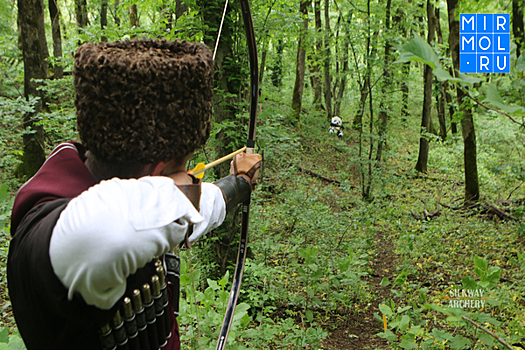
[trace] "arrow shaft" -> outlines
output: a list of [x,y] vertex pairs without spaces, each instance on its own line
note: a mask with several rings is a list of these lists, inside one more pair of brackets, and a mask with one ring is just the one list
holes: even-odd
[[244,147],[218,159],[207,164],[206,164],[204,168],[199,170],[193,171],[195,170],[193,170],[188,173],[195,176],[200,174],[213,167],[226,161],[245,151],[247,147],[245,145]]

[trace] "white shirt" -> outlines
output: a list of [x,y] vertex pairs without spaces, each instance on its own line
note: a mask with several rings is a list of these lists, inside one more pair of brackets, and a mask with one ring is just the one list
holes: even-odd
[[80,293],[87,304],[103,309],[110,309],[124,294],[126,287],[126,278],[152,260],[154,256],[161,256],[183,241],[189,224],[195,224],[193,233],[189,240],[192,242],[222,223],[226,213],[226,207],[221,190],[211,183],[203,183],[201,189],[200,214],[170,178],[161,176],[148,177],[125,180],[115,178],[97,184],[70,201],[61,214],[53,231],[49,250],[52,267],[56,275],[68,290],[68,299],[72,300],[74,293]]

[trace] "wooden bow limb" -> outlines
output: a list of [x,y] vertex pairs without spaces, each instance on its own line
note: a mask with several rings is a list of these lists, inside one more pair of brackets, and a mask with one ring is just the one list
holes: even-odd
[[203,164],[201,163],[200,163],[193,169],[187,172],[191,175],[196,176],[202,174],[207,170],[217,165],[222,163],[227,160],[228,160],[245,151],[247,147],[245,146],[233,152],[218,159],[207,164],[202,168],[198,169],[199,164]]

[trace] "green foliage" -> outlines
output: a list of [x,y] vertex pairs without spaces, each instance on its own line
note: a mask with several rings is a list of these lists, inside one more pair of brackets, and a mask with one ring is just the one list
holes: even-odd
[[0,350],[26,350],[26,348],[23,342],[23,341],[19,335],[15,333],[15,334],[8,335],[8,329],[6,328],[0,328]]

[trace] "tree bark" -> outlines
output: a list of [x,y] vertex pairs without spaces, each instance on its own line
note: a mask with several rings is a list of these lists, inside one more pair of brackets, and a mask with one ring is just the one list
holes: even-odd
[[[445,140],[447,136],[446,115],[446,92],[447,82],[438,82],[436,79],[435,85],[436,83],[439,89],[439,94],[436,95],[437,103],[438,118],[440,127],[440,131],[439,133],[441,140]],[[443,45],[443,39],[440,22],[440,9],[436,7],[435,12],[435,20],[436,28],[437,40],[440,45]]]
[[129,6],[129,16],[130,24],[131,28],[137,28],[139,27],[138,18],[138,14],[137,5],[135,4],[133,4]]
[[[100,16],[100,20],[101,30],[104,31],[107,27],[108,22],[107,17],[108,4],[108,0],[102,0],[101,3]],[[107,36],[103,35],[102,34],[101,41],[107,41]]]
[[[402,77],[399,81],[400,89],[402,93],[401,106],[401,110],[402,120],[406,121],[409,114],[408,110],[409,88],[408,84],[410,72],[410,61],[402,65],[401,69]],[[403,37],[407,37],[407,31],[406,24],[405,20],[406,18],[405,14],[401,8],[398,8],[395,15],[393,17],[393,21]]]
[[118,28],[120,25],[120,19],[119,15],[120,7],[120,0],[115,0],[114,7],[114,18],[115,24]]
[[83,28],[87,26],[89,23],[87,9],[87,1],[85,0],[75,0],[75,11],[76,15],[77,25],[79,28]]
[[43,92],[38,90],[38,86],[34,79],[41,80],[47,78],[47,64],[45,60],[48,55],[46,39],[42,34],[44,31],[44,9],[42,0],[18,0],[18,21],[20,28],[20,36],[23,55],[24,69],[24,92],[25,98],[29,100],[32,97],[38,97],[39,101],[34,105],[35,113],[26,113],[23,117],[24,126],[31,129],[34,133],[24,133],[23,138],[24,147],[21,165],[17,168],[16,173],[17,177],[21,179],[26,180],[36,173],[45,160],[44,141],[44,131],[42,127],[34,125],[36,121],[35,116],[43,110],[44,102],[44,96]]
[[187,5],[181,0],[176,0],[175,14],[176,18],[177,19],[183,16],[189,10],[188,5]]
[[304,88],[305,69],[306,53],[306,37],[308,29],[308,1],[301,1],[300,6],[300,12],[303,18],[303,21],[299,37],[296,65],[296,74],[292,100],[292,107],[293,113],[291,120],[293,124],[300,124],[300,116],[302,108],[302,100]]
[[[432,104],[432,90],[433,78],[432,69],[429,65],[425,65],[424,70],[424,97],[422,114],[421,129],[421,133],[429,133],[430,131]],[[420,172],[425,173],[427,172],[427,167],[429,147],[429,140],[425,135],[421,135],[420,139],[418,160],[415,169]],[[427,41],[432,46],[435,35],[434,7],[431,0],[427,0],[428,31],[428,36]]]
[[57,0],[49,0],[48,5],[52,26],[53,52],[55,60],[54,67],[53,65],[55,79],[61,79],[63,76],[63,67],[61,61],[63,55],[62,48],[62,40],[60,26],[60,13],[57,6]]
[[[385,43],[383,75],[383,83],[381,91],[382,96],[380,104],[378,119],[379,136],[378,147],[376,157],[376,161],[380,162],[382,158],[382,150],[384,145],[387,126],[389,117],[387,111],[388,108],[386,100],[388,95],[387,90],[391,84],[391,75],[389,70],[391,62],[391,57],[390,53],[391,49],[390,38],[386,37]],[[385,30],[387,36],[391,30],[390,23],[391,0],[387,0],[386,7]]]
[[332,104],[331,77],[330,69],[331,63],[331,45],[330,41],[331,33],[330,25],[329,8],[329,0],[325,0],[324,17],[325,21],[324,44],[324,90],[325,104],[328,120],[333,116]]
[[311,62],[310,67],[312,86],[314,93],[312,104],[315,108],[324,109],[322,105],[322,81],[320,73],[319,64],[319,58],[321,54],[322,50],[322,41],[320,36],[322,35],[322,27],[320,7],[320,0],[316,0],[314,3],[314,12],[315,34],[316,32],[315,41],[315,52],[311,55],[310,62]]
[[514,39],[517,46],[516,54],[518,58],[522,51],[525,44],[524,20],[523,9],[523,0],[512,0],[512,27]]
[[[465,182],[465,203],[478,201],[480,196],[479,187],[477,165],[477,154],[475,130],[472,111],[472,106],[463,89],[459,87],[456,88],[457,100],[459,107],[459,112],[462,117],[461,121],[462,133],[464,145],[464,160]],[[457,77],[459,70],[459,21],[456,17],[456,13],[458,0],[447,0],[449,24],[449,45],[451,52],[454,69]]]

